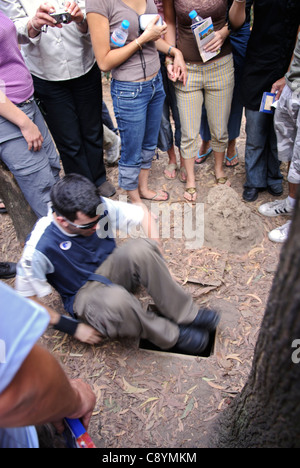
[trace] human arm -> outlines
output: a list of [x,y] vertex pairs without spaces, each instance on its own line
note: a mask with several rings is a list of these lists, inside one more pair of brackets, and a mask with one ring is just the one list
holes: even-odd
[[63,430],[63,418],[68,417],[72,419],[80,418],[87,429],[96,400],[95,396],[90,387],[81,380],[70,381],[54,357],[46,350],[35,344],[12,381],[0,396],[0,427],[17,427],[43,424],[49,422],[53,422],[59,430]]
[[[279,100],[279,99],[286,84],[286,81],[285,76],[278,80],[272,85],[271,92],[276,94],[275,99],[276,101]],[[289,67],[287,71],[289,71],[290,68],[294,58],[294,53],[293,53],[289,66]],[[296,37],[296,40],[295,47],[297,42],[298,36],[300,33],[300,26],[299,26]]]
[[141,48],[145,43],[159,39],[166,32],[166,25],[160,26],[156,24],[157,19],[153,19],[147,26],[143,33],[136,39],[122,47],[115,49],[111,49],[110,44],[110,28],[108,19],[104,16],[97,13],[88,13],[87,16],[88,25],[90,33],[94,51],[99,68],[104,72],[107,72],[119,66],[127,60]]
[[240,28],[242,26],[246,19],[246,0],[233,0],[232,6],[231,7],[229,11],[229,18],[230,24],[233,30]]
[[[176,15],[173,0],[163,0],[164,15],[165,21],[167,25],[167,30],[164,38],[167,44],[174,46],[174,52],[176,52],[177,56],[175,56],[174,64],[173,66],[172,61],[166,60],[166,64],[168,73],[169,80],[175,81],[178,79],[182,81],[185,86],[187,78],[187,70],[183,55],[176,47]],[[180,76],[179,71],[182,71]],[[180,52],[179,55],[176,51]]]
[[[72,330],[74,326],[75,331],[72,336],[78,340],[84,343],[90,344],[92,345],[100,343],[103,337],[98,331],[89,325],[81,322],[73,320]],[[32,296],[27,298],[41,305],[46,309],[49,314],[50,318],[50,325],[59,330],[64,332],[63,327],[60,326],[62,315],[54,310],[53,308],[49,307],[42,302],[37,296]]]
[[187,69],[182,52],[174,46],[169,44],[166,40],[162,39],[156,40],[156,46],[159,51],[170,58],[170,60],[167,60],[167,66],[168,76],[171,81],[176,82],[177,80],[182,81],[184,86],[185,86],[187,78]]
[[[103,215],[106,211],[106,215],[100,222],[100,232],[105,232],[105,236],[109,232],[112,237],[116,237],[118,230],[122,232],[122,238],[129,236],[134,236],[132,237],[140,236],[140,226],[144,233],[144,235],[160,244],[159,233],[155,216],[148,209],[144,203],[130,203],[121,201],[117,201],[105,198],[105,203],[102,203],[99,207],[101,211],[97,213]],[[104,227],[109,225],[109,231],[105,231],[104,231]]]
[[23,111],[9,100],[4,93],[0,89],[0,116],[4,117],[4,118],[20,128],[21,132],[25,139],[28,144],[28,150],[40,151],[43,143],[43,138],[41,133],[39,129]]
[[26,246],[25,251],[17,266],[17,273],[15,285],[15,289],[24,297],[31,300],[36,303],[42,305],[47,311],[50,317],[50,325],[59,330],[72,336],[82,342],[90,344],[96,344],[100,342],[102,338],[99,332],[89,325],[70,318],[67,316],[62,315],[51,307],[47,306],[41,298],[50,294],[52,290],[47,280],[47,274],[53,271],[53,264],[43,255],[36,250],[31,257],[31,249],[29,246],[29,254],[26,253]]

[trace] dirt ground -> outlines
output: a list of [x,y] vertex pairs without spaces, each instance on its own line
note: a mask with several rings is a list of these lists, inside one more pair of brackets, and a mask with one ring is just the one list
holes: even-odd
[[[162,238],[165,259],[173,276],[200,306],[216,307],[221,312],[221,321],[216,334],[210,355],[206,357],[185,356],[142,349],[137,341],[105,341],[99,346],[88,346],[49,328],[40,341],[58,359],[70,378],[82,378],[91,385],[97,397],[97,401],[89,431],[97,447],[102,448],[193,448],[206,447],[211,424],[244,386],[250,370],[254,349],[273,278],[277,268],[281,245],[269,242],[267,232],[286,221],[279,218],[262,218],[257,209],[260,204],[273,199],[267,192],[261,193],[256,203],[247,204],[242,201],[244,177],[244,153],[245,135],[243,126],[238,145],[240,163],[235,169],[225,169],[231,181],[231,188],[215,186],[212,157],[196,169],[198,194],[198,203],[204,207],[204,244],[200,247],[187,239],[176,237],[176,218],[171,225],[170,236]],[[158,158],[153,161],[150,179],[150,186],[158,189],[163,188],[171,194],[168,205],[183,213],[185,208],[196,209],[183,202],[184,185],[177,179],[173,181],[166,180],[162,174],[167,161],[167,154],[158,152]],[[17,240],[9,215],[0,215],[0,248],[2,261],[18,261],[23,249]],[[58,310],[63,311],[59,296],[55,292],[47,298],[47,303]],[[108,168],[108,177],[117,187],[118,171],[117,165]],[[103,84],[105,101],[112,110],[108,82],[104,79]],[[145,308],[151,300],[144,290],[137,295]],[[124,194],[119,188],[114,199]],[[198,224],[197,229],[203,229],[203,225]],[[13,279],[6,282],[13,286]],[[287,170],[283,167],[284,176]]]

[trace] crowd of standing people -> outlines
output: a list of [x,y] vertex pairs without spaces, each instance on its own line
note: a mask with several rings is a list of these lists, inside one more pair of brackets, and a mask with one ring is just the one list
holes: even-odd
[[[123,0],[90,0],[80,1],[0,0],[0,158],[12,173],[38,220],[28,238],[19,264],[0,263],[0,278],[16,277],[16,292],[0,282],[2,303],[11,315],[1,308],[0,363],[0,447],[39,446],[34,426],[53,421],[61,432],[63,417],[81,418],[87,428],[96,399],[89,386],[80,381],[70,381],[50,354],[40,349],[35,343],[49,325],[84,342],[97,345],[103,338],[143,337],[162,349],[199,354],[208,346],[210,333],[215,330],[220,318],[215,310],[202,308],[173,280],[164,262],[155,221],[142,200],[168,201],[170,193],[151,188],[151,166],[157,146],[169,154],[164,176],[170,180],[177,178],[184,184],[183,199],[189,202],[197,201],[196,167],[213,155],[216,184],[231,185],[224,168],[234,168],[239,162],[237,143],[244,108],[246,121],[245,178],[243,200],[254,202],[262,189],[279,198],[283,192],[283,177],[279,167],[282,160],[289,163],[288,198],[261,205],[258,211],[265,216],[292,215],[300,181],[299,127],[300,81],[300,5],[298,0]],[[111,126],[113,148],[118,152],[121,143],[120,159],[118,165],[119,187],[127,192],[130,204],[111,199],[117,190],[107,178],[104,156],[106,126],[104,119],[101,72],[111,72],[111,93],[117,129]],[[198,17],[213,19],[214,36],[205,49],[215,57],[203,62],[193,33],[189,14],[196,6]],[[132,240],[118,248],[112,234],[117,229],[127,230],[136,225],[143,226],[147,239]],[[50,293],[52,287],[60,293],[67,315],[62,315],[42,304],[42,298]],[[144,286],[157,305],[157,312],[143,309],[133,292],[140,285]],[[122,48],[111,43],[111,34],[125,19],[129,21],[128,36]],[[268,234],[271,241],[284,242],[288,237],[289,222]],[[274,93],[276,111],[260,112],[264,92]],[[145,14],[153,15],[145,27],[141,28],[140,17]],[[1,343],[6,343],[9,360],[1,359]],[[52,15],[62,10],[67,18],[61,23]],[[179,151],[179,162],[176,157],[175,146]],[[173,116],[175,131],[169,121]]]

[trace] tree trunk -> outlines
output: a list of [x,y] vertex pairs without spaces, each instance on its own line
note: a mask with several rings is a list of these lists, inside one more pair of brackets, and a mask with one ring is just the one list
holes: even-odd
[[300,234],[300,204],[298,195],[297,204],[293,221],[288,240],[282,249],[278,270],[273,283],[254,354],[252,369],[245,387],[222,414],[211,437],[211,446],[219,448],[300,448]]
[[27,236],[31,232],[32,228],[37,220],[36,216],[29,205],[12,174],[6,168],[2,162],[0,165],[0,197],[3,201],[12,220],[16,233],[18,239],[21,244],[24,244]]

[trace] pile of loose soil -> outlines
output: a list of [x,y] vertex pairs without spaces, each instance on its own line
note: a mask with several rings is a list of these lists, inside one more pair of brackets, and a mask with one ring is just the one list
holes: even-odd
[[242,202],[239,194],[233,189],[226,185],[218,185],[210,190],[207,197],[207,203],[205,209],[205,245],[227,251],[233,253],[243,253],[249,251],[255,245],[260,244],[263,238],[264,230],[263,225],[260,219],[246,204]]

